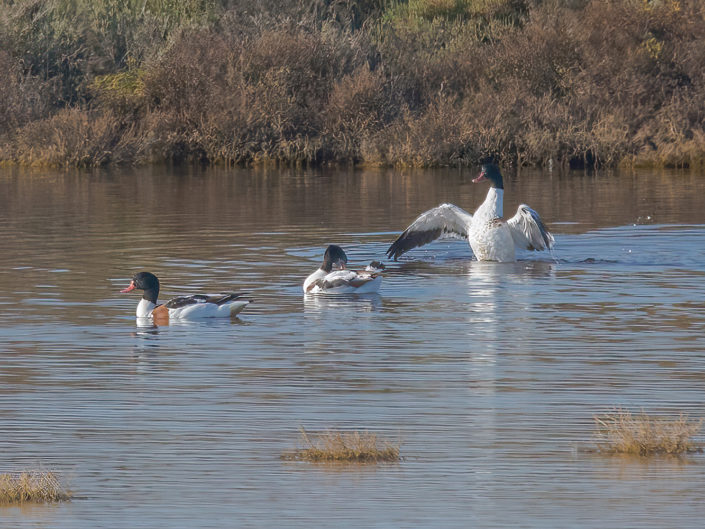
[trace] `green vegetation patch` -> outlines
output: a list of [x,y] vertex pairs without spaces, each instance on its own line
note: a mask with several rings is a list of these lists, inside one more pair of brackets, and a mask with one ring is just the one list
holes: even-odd
[[302,448],[282,455],[282,459],[316,462],[351,463],[367,463],[396,462],[400,461],[400,443],[393,443],[387,440],[381,439],[375,434],[367,432],[344,432],[333,430],[310,434],[302,427],[300,441]]
[[143,70],[128,70],[126,71],[96,77],[91,84],[90,89],[102,103],[120,113],[127,114],[129,110],[135,111],[139,110],[146,101],[145,85],[143,79]]
[[704,420],[691,420],[685,415],[681,414],[673,419],[650,416],[642,412],[634,416],[630,411],[618,408],[614,412],[594,417],[598,442],[598,450],[603,453],[616,454],[626,454],[644,456],[671,454],[675,455],[702,452],[702,448],[697,445],[691,438],[699,432]]

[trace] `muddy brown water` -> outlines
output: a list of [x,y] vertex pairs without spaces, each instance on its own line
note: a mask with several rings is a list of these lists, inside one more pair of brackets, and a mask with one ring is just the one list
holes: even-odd
[[[702,527],[705,456],[643,460],[600,457],[583,451],[594,446],[592,416],[619,406],[655,414],[705,416],[705,175],[696,172],[568,173],[529,171],[505,176],[505,214],[524,201],[539,212],[557,238],[554,253],[522,254],[516,264],[477,263],[463,241],[439,242],[411,252],[388,266],[379,296],[303,297],[300,283],[318,265],[326,244],[340,243],[354,266],[382,258],[389,243],[419,212],[447,201],[473,212],[488,189],[470,182],[476,171],[303,171],[150,168],[94,172],[0,171],[0,472],[46,467],[64,475],[77,497],[69,504],[0,508],[0,527],[100,528],[341,527],[360,528],[445,527]],[[237,320],[188,323],[156,328],[135,325],[136,296],[118,293],[138,270],[154,271],[162,281],[161,299],[190,292],[248,291],[256,301]],[[311,431],[330,428],[368,430],[401,442],[402,463],[373,466],[334,467],[281,460],[279,455],[296,447],[299,426]]]

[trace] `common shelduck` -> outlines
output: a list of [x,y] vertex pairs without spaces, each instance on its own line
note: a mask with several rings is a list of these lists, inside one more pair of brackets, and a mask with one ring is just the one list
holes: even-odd
[[242,311],[252,300],[242,298],[244,294],[226,293],[215,295],[195,295],[175,297],[164,304],[157,304],[160,285],[158,278],[150,272],[139,272],[133,277],[129,286],[119,292],[125,293],[136,289],[144,291],[142,298],[137,306],[136,315],[139,318],[151,317],[155,323],[162,325],[168,324],[169,320],[194,320],[218,317],[233,317]]
[[385,266],[375,260],[362,271],[346,270],[347,257],[342,248],[336,245],[329,245],[326,249],[321,267],[307,277],[303,285],[304,293],[370,293],[379,291],[382,279],[381,273]]
[[503,222],[503,180],[499,169],[495,164],[487,163],[482,166],[481,174],[473,180],[474,184],[488,179],[492,184],[485,200],[473,215],[452,204],[444,204],[423,213],[391,244],[386,253],[395,260],[405,252],[438,239],[450,238],[467,239],[477,261],[512,262],[516,260],[515,248],[530,250],[543,250],[553,248],[554,238],[547,229],[536,211],[524,204],[519,205],[515,216]]

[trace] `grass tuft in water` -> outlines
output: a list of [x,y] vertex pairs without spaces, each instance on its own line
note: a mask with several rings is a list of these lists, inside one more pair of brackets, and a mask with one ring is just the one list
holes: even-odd
[[47,471],[29,471],[16,473],[0,473],[0,504],[41,503],[49,503],[70,500],[72,493],[64,486],[56,473]]
[[302,426],[300,442],[304,447],[282,455],[282,459],[316,462],[366,463],[395,462],[400,461],[400,443],[394,443],[380,438],[375,434],[367,432],[344,432],[333,430],[317,433],[308,433]]
[[630,411],[618,408],[611,413],[599,416],[594,416],[598,441],[598,450],[603,453],[636,455],[643,456],[671,454],[675,455],[702,452],[701,448],[691,439],[700,429],[704,420],[691,420],[685,415],[681,413],[677,418],[673,419],[649,416],[643,412],[634,416]]

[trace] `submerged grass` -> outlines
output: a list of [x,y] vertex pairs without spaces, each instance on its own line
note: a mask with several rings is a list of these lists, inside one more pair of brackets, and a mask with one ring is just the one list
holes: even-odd
[[594,417],[598,442],[598,449],[601,453],[637,455],[642,456],[671,454],[675,455],[702,452],[702,448],[697,445],[691,438],[699,432],[704,420],[690,420],[687,415],[681,414],[673,419],[650,416],[642,412],[634,416],[630,411],[619,408],[610,413]]
[[303,447],[292,452],[284,453],[281,458],[289,460],[298,460],[314,462],[361,463],[398,462],[400,458],[400,444],[381,439],[375,434],[367,432],[344,432],[333,430],[317,433],[309,433],[302,427],[300,441]]
[[28,471],[24,472],[0,474],[0,504],[41,503],[49,503],[70,500],[72,493],[64,486],[56,473],[48,471]]

